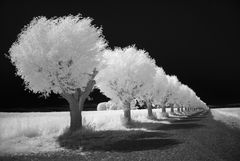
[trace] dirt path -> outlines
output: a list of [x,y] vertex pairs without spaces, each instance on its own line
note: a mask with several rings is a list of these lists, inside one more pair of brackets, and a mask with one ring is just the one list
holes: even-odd
[[[53,160],[62,161],[66,160],[71,161],[81,160],[92,161],[90,160],[103,161],[136,161],[161,161],[229,161],[237,161],[240,157],[240,130],[231,128],[220,122],[213,120],[212,113],[206,114],[199,114],[186,119],[179,120],[173,119],[171,124],[167,124],[151,123],[151,126],[147,123],[141,126],[150,127],[153,132],[125,131],[107,131],[88,136],[85,137],[86,142],[81,142],[81,144],[85,145],[85,151],[91,151],[84,155],[78,150],[72,150],[54,153],[38,154],[0,157],[0,160],[40,160],[44,161]],[[75,139],[74,142],[69,142],[69,143],[77,145],[79,144]],[[68,142],[63,142],[63,146],[69,147]]]

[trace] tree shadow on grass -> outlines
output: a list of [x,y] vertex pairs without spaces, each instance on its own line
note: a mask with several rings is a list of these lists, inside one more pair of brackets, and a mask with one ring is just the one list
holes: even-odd
[[193,116],[195,117],[190,117],[188,118],[195,119],[203,119],[208,117],[206,116]]
[[[200,128],[204,126],[205,125],[195,123],[196,121],[200,121],[202,119],[188,118],[184,118],[180,119],[171,119],[159,120],[159,122],[144,122],[132,121],[132,123],[127,127],[130,129],[143,129],[156,131],[157,130],[170,130],[187,129]],[[168,124],[167,124],[160,121],[167,121],[170,123]]]
[[181,142],[175,139],[136,139],[132,140],[124,140],[117,142],[116,142],[110,146],[106,147],[109,151],[118,151],[125,152],[138,151],[142,151],[156,149],[166,149],[178,144],[182,143]]
[[197,119],[193,118],[195,119],[189,118],[191,119],[185,119],[173,120],[170,122],[174,123],[178,123],[191,122],[196,122],[201,120],[202,119]]
[[167,122],[165,121],[172,122],[176,121],[187,118],[183,116],[179,117],[178,115],[170,115],[172,116],[169,115],[168,117],[164,118],[157,118],[157,116],[155,116],[151,118],[148,119],[150,120],[157,121],[159,126],[160,123],[161,125],[161,121]]
[[174,123],[176,124],[172,123],[174,124],[165,124],[161,125],[158,129],[155,130],[172,130],[187,129],[191,129],[204,127],[205,125],[193,123]]
[[166,121],[170,122],[169,120],[165,119],[161,120],[159,119],[155,119],[154,122],[144,122],[133,120],[131,120],[131,122],[127,124],[124,124],[123,122],[123,126],[124,126],[130,130],[141,130],[139,129],[143,130],[141,129],[150,130],[155,130],[159,128],[163,123],[162,121],[166,122]]
[[[175,121],[179,120],[178,123],[165,124],[160,121],[166,121],[166,119],[162,120],[156,120],[156,122],[142,122],[132,121],[128,130],[108,130],[104,131],[82,130],[81,132],[77,132],[73,134],[66,131],[65,133],[59,136],[57,140],[60,146],[69,149],[77,149],[81,148],[83,152],[84,151],[114,151],[123,152],[140,151],[156,149],[164,149],[169,148],[173,146],[176,146],[182,142],[178,140],[169,138],[167,138],[173,135],[162,131],[163,130],[169,130],[190,129],[203,127],[204,125],[193,123],[189,123],[192,118],[193,121],[195,117],[190,117],[186,118],[171,118],[167,121]],[[151,132],[140,130],[139,129],[153,130]],[[193,115],[197,117],[199,115]]]
[[154,121],[160,121],[158,122],[165,121],[171,121],[178,120],[180,118],[178,117],[169,117],[165,118],[159,119],[160,118],[150,119]]
[[[185,120],[194,119],[199,119],[199,120],[203,118],[206,118],[208,114],[208,112],[199,112],[189,115],[184,116],[184,115],[179,115],[179,116],[183,116],[184,117],[178,117],[180,121],[181,120]],[[175,118],[177,117],[171,116],[174,118]],[[177,116],[178,116],[178,115],[175,115]]]
[[[157,130],[172,130],[187,129],[191,129],[204,127],[205,125],[195,123],[195,122],[200,121],[201,121],[202,118],[207,117],[208,113],[198,112],[196,113],[184,118],[182,118],[170,120],[171,124],[163,124],[156,129]],[[200,116],[198,115],[203,114]]]
[[186,119],[203,119],[209,117],[206,115],[197,115],[193,116],[190,116]]
[[115,151],[122,152],[141,151],[155,149],[161,149],[170,148],[171,146],[175,146],[181,143],[181,142],[175,139],[168,139],[169,135],[168,133],[158,132],[149,132],[137,130],[130,130],[126,131],[122,130],[112,131],[91,131],[73,134],[70,134],[67,132],[60,136],[57,140],[60,146],[69,149],[77,149],[82,148],[82,151]]
[[201,119],[206,117],[208,116],[203,115],[205,116],[199,116],[199,113],[197,113],[195,114],[183,117],[178,117],[178,115],[173,116],[175,115],[173,115],[169,117],[168,121],[172,123],[182,123],[187,122],[185,123],[190,122],[201,121]]
[[183,118],[188,117],[182,113],[176,112],[175,111],[172,115],[172,116],[169,117],[174,118]]
[[203,117],[207,117],[209,113],[209,111],[202,111],[191,115],[190,117],[201,117],[199,118]]

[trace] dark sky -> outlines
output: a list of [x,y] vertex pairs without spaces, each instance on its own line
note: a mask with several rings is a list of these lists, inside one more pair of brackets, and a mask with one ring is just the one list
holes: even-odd
[[[135,43],[138,48],[145,49],[156,61],[158,66],[163,67],[167,74],[176,74],[181,82],[191,87],[197,94],[204,101],[208,104],[220,104],[240,102],[240,98],[239,94],[240,88],[239,37],[240,22],[239,11],[239,5],[234,1],[207,1],[203,0],[198,2],[176,1],[169,1],[153,2],[149,1],[133,3],[129,2],[113,3],[102,2],[95,3],[80,1],[75,2],[65,1],[22,1],[19,4],[9,0],[4,2],[0,2],[1,28],[1,43],[0,47],[1,55],[0,63],[1,67],[1,108],[7,107],[34,106],[45,106],[64,103],[63,100],[59,100],[57,96],[53,96],[46,100],[24,90],[23,81],[14,75],[14,69],[9,60],[4,57],[11,45],[16,39],[22,28],[32,20],[35,16],[45,16],[49,18],[55,16],[62,16],[71,14],[75,15],[81,13],[84,17],[88,16],[94,19],[93,23],[103,27],[103,33],[108,41],[110,47],[118,46],[124,47]],[[96,102],[102,99],[96,91],[93,95]]]

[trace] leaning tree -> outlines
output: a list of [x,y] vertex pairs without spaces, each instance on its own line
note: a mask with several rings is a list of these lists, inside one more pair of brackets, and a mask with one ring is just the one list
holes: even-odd
[[102,30],[92,25],[90,18],[83,18],[79,15],[75,16],[70,15],[64,17],[48,19],[44,17],[38,17],[33,19],[30,24],[25,27],[19,35],[17,41],[12,46],[9,51],[12,64],[16,66],[16,74],[21,77],[24,81],[26,88],[35,93],[40,93],[47,97],[52,93],[59,94],[68,101],[70,108],[70,130],[75,131],[82,128],[82,119],[81,112],[83,109],[84,102],[90,93],[95,83],[94,78],[98,71],[99,60],[106,45],[106,43],[102,35]]
[[131,122],[131,111],[130,102],[137,98],[149,88],[152,83],[152,79],[155,74],[155,61],[143,50],[137,50],[136,47],[127,47],[123,49],[117,48],[114,50],[106,50],[104,55],[102,68],[96,77],[96,85],[100,90],[103,94],[110,98],[112,101],[121,102],[122,107],[124,112],[123,121],[124,125],[129,125]]

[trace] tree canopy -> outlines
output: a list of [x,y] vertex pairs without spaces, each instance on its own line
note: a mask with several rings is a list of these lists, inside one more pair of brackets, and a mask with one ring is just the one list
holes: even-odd
[[122,48],[117,48],[113,50],[107,50],[104,54],[103,69],[99,71],[99,72],[96,78],[96,83],[98,88],[100,88],[101,92],[113,100],[122,102],[126,101],[130,102],[132,100],[136,98],[149,89],[149,88],[153,82],[153,78],[155,74],[155,62],[148,54],[148,53],[143,50],[138,50],[135,46],[131,46],[121,49]]
[[88,82],[91,78],[91,74],[93,74],[94,69],[98,68],[98,66],[101,56],[103,50],[107,44],[102,34],[101,28],[94,27],[91,23],[92,19],[88,18],[83,18],[79,15],[75,16],[68,16],[48,19],[44,17],[38,17],[33,19],[30,24],[25,27],[19,35],[17,40],[9,50],[11,62],[16,66],[17,73],[24,81],[27,89],[28,89],[35,93],[41,93],[46,96],[50,94],[51,92],[60,94],[61,92],[72,93],[78,88],[84,91]]

